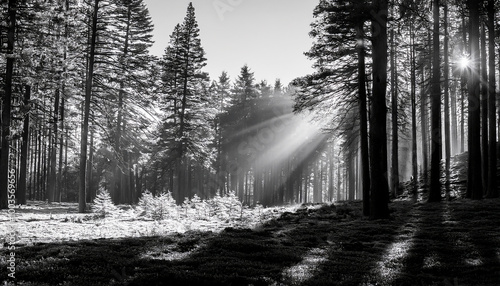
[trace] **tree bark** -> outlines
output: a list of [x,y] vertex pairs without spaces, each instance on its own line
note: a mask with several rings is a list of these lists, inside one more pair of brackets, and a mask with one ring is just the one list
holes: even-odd
[[474,0],[467,0],[470,16],[470,44],[471,66],[467,74],[468,80],[468,110],[469,115],[468,134],[468,146],[469,152],[468,171],[467,194],[473,199],[481,199],[483,194],[482,183],[481,145],[480,104],[480,82],[479,75],[480,69],[479,52],[479,11],[478,2]]
[[428,126],[427,114],[428,110],[428,97],[426,87],[424,82],[425,74],[425,69],[424,64],[422,64],[421,71],[421,75],[422,81],[420,89],[420,100],[421,104],[420,105],[421,123],[422,143],[422,176],[423,186],[428,186]]
[[59,107],[60,94],[60,90],[56,89],[55,93],[54,104],[54,110],[52,120],[52,130],[51,134],[52,134],[50,142],[49,150],[50,158],[50,164],[48,183],[48,202],[50,203],[55,200],[56,186],[56,161],[57,157],[58,129]]
[[19,182],[18,187],[16,190],[16,194],[17,204],[26,204],[26,200],[27,170],[28,150],[30,134],[30,118],[29,109],[31,93],[31,86],[26,84],[25,88],[24,105],[27,110],[24,118],[23,127],[22,141],[21,150],[21,157],[19,178]]
[[93,79],[97,32],[97,25],[99,6],[100,0],[94,0],[91,34],[90,49],[89,55],[87,76],[85,92],[84,111],[83,122],[81,134],[80,159],[80,173],[79,196],[79,212],[84,214],[86,206],[85,198],[86,184],[87,149],[89,128],[90,104],[92,95]]
[[495,64],[495,0],[488,0],[487,12],[488,18],[488,41],[489,57],[488,102],[489,126],[489,165],[487,197],[492,198],[496,198],[500,195],[497,186],[497,148],[496,117],[496,99]]
[[440,82],[441,78],[439,48],[439,10],[440,0],[433,0],[433,17],[434,21],[433,28],[433,42],[432,46],[433,50],[432,65],[432,75],[431,98],[431,180],[429,198],[429,202],[441,201],[441,186],[440,182],[441,172],[441,152],[442,144],[441,131],[441,97]]
[[411,43],[410,47],[411,75],[411,91],[410,95],[411,99],[412,135],[412,166],[413,188],[413,195],[416,199],[418,188],[418,173],[417,140],[417,131],[416,108],[416,81],[415,44],[415,37],[413,31],[413,21],[411,21],[410,26],[410,37]]
[[391,161],[392,165],[391,172],[391,185],[392,197],[397,197],[397,192],[399,185],[399,154],[398,150],[399,146],[398,137],[398,102],[397,79],[397,72],[396,55],[394,39],[394,29],[391,29],[391,95],[391,104],[392,138],[392,155]]
[[13,78],[15,57],[14,54],[14,48],[16,25],[16,20],[17,0],[9,0],[8,7],[8,19],[7,17],[8,28],[7,35],[8,39],[7,52],[6,57],[7,57],[5,81],[4,94],[2,104],[2,137],[0,153],[0,209],[7,209],[9,204],[8,201],[8,197],[9,173],[11,168],[9,168],[11,132],[10,126],[11,122],[11,111],[12,89],[12,82]]
[[444,117],[445,139],[445,182],[447,197],[449,193],[450,181],[450,162],[451,156],[450,119],[450,106],[449,77],[449,46],[448,23],[448,5],[445,1],[444,6],[444,15],[443,19],[444,23],[444,69],[443,73],[444,77]]
[[387,176],[387,159],[386,116],[387,112],[386,99],[387,77],[387,22],[388,0],[374,0],[373,5],[375,13],[372,19],[372,30],[374,35],[372,41],[373,50],[372,54],[373,66],[373,80],[370,122],[370,165],[371,183],[370,187],[371,195],[371,202],[370,217],[374,219],[389,218],[388,200],[389,192]]
[[481,31],[481,81],[481,137],[482,164],[482,178],[483,188],[486,192],[488,188],[488,178],[489,156],[488,147],[489,143],[488,138],[488,80],[487,66],[486,47],[486,29],[483,23]]
[[360,123],[360,142],[361,162],[362,182],[363,204],[363,216],[370,216],[370,173],[369,156],[368,133],[367,103],[366,80],[365,50],[363,28],[364,22],[359,22],[357,29],[357,36],[361,43],[357,48],[358,56],[358,93],[359,101]]

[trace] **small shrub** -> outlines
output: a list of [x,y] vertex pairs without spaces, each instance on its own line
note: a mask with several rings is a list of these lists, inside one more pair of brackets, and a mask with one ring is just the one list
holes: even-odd
[[95,199],[94,198],[94,203],[92,207],[92,212],[96,214],[97,217],[103,218],[115,215],[119,212],[118,208],[114,205],[111,199],[109,192],[105,189],[100,189]]
[[175,201],[172,196],[170,192],[161,194],[155,197],[149,191],[145,191],[139,200],[138,207],[140,211],[140,215],[145,216],[151,218],[155,220],[162,220],[168,218],[174,218],[178,217],[178,208]]

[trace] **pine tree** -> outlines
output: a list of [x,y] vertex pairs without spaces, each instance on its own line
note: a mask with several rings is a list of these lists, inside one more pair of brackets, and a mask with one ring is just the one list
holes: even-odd
[[[117,83],[118,89],[115,99],[116,109],[116,123],[113,142],[116,158],[116,167],[114,171],[114,191],[117,201],[130,203],[134,200],[132,195],[133,191],[129,183],[132,155],[131,150],[137,150],[140,138],[139,131],[145,124],[138,115],[143,107],[148,107],[145,102],[148,98],[145,94],[148,77],[149,63],[152,61],[147,51],[152,45],[152,38],[153,24],[147,8],[142,0],[117,0],[115,12],[118,20],[114,22],[112,29],[116,30],[114,48],[116,54],[117,68],[115,78],[110,80]],[[135,97],[134,103],[130,104],[130,97]]]
[[[363,209],[364,214],[368,216],[370,209],[370,177],[368,143],[367,93],[366,84],[367,65],[365,61],[366,53],[370,44],[366,39],[364,25],[369,20],[370,8],[364,1],[353,1],[321,0],[314,11],[315,20],[311,25],[312,29],[309,35],[316,40],[311,49],[305,54],[314,61],[314,66],[316,73],[295,82],[302,88],[296,99],[296,110],[303,110],[314,108],[323,108],[334,114],[333,121],[340,125],[349,122],[349,112],[354,109],[358,110],[359,120],[355,120],[359,125],[359,134],[350,134],[359,139],[362,159],[362,183],[364,204]],[[353,139],[345,139],[351,143]]]
[[226,114],[222,117],[222,124],[223,132],[222,137],[224,138],[223,151],[227,157],[226,165],[231,178],[230,185],[230,190],[235,191],[239,198],[243,201],[245,179],[249,169],[251,168],[251,158],[256,154],[249,154],[244,150],[238,150],[241,143],[250,136],[248,128],[252,125],[249,121],[251,116],[254,112],[256,107],[251,103],[255,103],[258,97],[258,91],[256,87],[254,74],[246,64],[240,69],[240,73],[235,82],[232,91],[232,99],[231,106]]
[[177,189],[173,196],[179,204],[184,197],[188,195],[190,182],[188,176],[191,164],[195,160],[199,162],[209,161],[209,146],[213,136],[212,132],[205,123],[213,119],[215,113],[211,105],[208,91],[209,81],[208,74],[202,71],[206,63],[205,53],[201,45],[198,26],[193,5],[190,3],[183,23],[175,27],[169,46],[166,50],[163,65],[164,74],[163,79],[166,88],[165,93],[164,104],[171,106],[171,111],[164,120],[162,128],[162,140],[166,147],[170,149],[169,154],[170,160],[174,162],[177,173]]
[[99,217],[103,218],[111,216],[117,213],[118,209],[114,204],[108,191],[104,189],[101,189],[97,195],[94,201],[94,203],[92,207],[92,212],[97,214]]

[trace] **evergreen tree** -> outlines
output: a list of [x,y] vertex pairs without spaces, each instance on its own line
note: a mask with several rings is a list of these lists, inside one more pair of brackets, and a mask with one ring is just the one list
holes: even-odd
[[[344,125],[350,122],[347,118],[353,109],[359,110],[358,114],[359,134],[349,134],[359,138],[362,161],[362,180],[364,205],[363,210],[365,216],[369,214],[370,177],[368,143],[367,92],[365,87],[366,83],[367,65],[365,61],[365,56],[369,43],[366,39],[364,25],[369,19],[369,6],[363,1],[352,1],[322,0],[314,10],[315,21],[311,25],[312,29],[309,35],[316,40],[311,49],[305,54],[314,61],[314,66],[316,73],[294,82],[302,88],[296,99],[296,110],[303,110],[315,108],[327,110],[329,114],[322,114],[334,117],[333,122],[337,125]],[[353,138],[345,140],[352,142]]]
[[215,112],[212,107],[208,91],[209,79],[208,74],[202,71],[206,63],[205,53],[201,45],[198,26],[193,5],[190,3],[187,9],[187,13],[183,23],[175,27],[169,46],[166,50],[163,64],[164,68],[163,81],[165,85],[165,95],[164,104],[171,107],[171,112],[167,114],[162,127],[162,141],[169,150],[169,160],[175,162],[175,169],[177,173],[177,187],[174,193],[174,197],[179,204],[190,191],[190,180],[187,175],[191,173],[191,164],[195,161],[203,163],[210,161],[210,153],[209,146],[213,136],[212,132],[205,122],[212,120]]
[[[133,191],[130,185],[131,168],[133,156],[139,156],[131,152],[140,150],[140,130],[147,124],[139,115],[143,109],[148,109],[147,85],[149,66],[152,60],[147,52],[152,45],[152,34],[153,28],[152,21],[147,8],[142,0],[119,0],[116,4],[115,12],[118,20],[114,22],[112,29],[117,31],[114,35],[114,40],[117,70],[114,78],[110,79],[111,83],[116,83],[118,89],[114,96],[114,101],[116,109],[116,123],[113,142],[116,159],[116,166],[114,172],[114,187],[115,201],[122,203],[125,202],[130,203],[134,200],[132,195]],[[135,98],[131,105],[131,97]]]

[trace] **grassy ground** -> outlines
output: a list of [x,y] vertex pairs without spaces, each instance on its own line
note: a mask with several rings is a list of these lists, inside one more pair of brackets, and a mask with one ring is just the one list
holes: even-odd
[[[53,243],[33,243],[16,249],[16,280],[19,285],[447,285],[500,285],[500,199],[479,201],[459,200],[434,204],[399,201],[391,203],[392,219],[373,221],[361,217],[361,203],[332,206],[328,205],[305,205],[295,211],[287,212],[255,228],[227,228],[221,232],[199,231],[187,231],[181,234],[166,234],[159,236],[85,240]],[[6,282],[11,281],[5,275],[6,263],[2,258],[0,281]],[[9,252],[4,247],[0,252],[0,256],[5,257]]]

